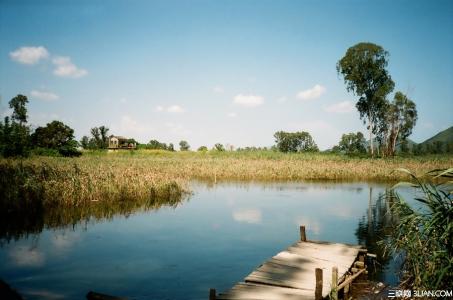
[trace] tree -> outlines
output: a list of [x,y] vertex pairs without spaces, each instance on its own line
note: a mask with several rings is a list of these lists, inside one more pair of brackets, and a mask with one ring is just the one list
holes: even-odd
[[349,155],[354,154],[365,153],[366,151],[365,146],[366,142],[364,136],[361,132],[359,132],[355,133],[343,134],[339,143],[338,148],[339,150],[344,152]]
[[225,151],[225,150],[224,146],[220,143],[217,143],[214,145],[214,149],[217,151],[223,151],[221,152]]
[[197,151],[204,152],[208,151],[208,148],[205,146],[200,146],[197,150]]
[[188,151],[190,148],[190,146],[187,141],[183,140],[182,139],[179,143],[180,149],[180,151]]
[[27,112],[26,105],[28,102],[28,100],[26,96],[20,94],[10,100],[9,105],[10,108],[13,109],[12,118],[13,123],[15,121],[19,122],[20,125],[23,125],[27,123]]
[[88,136],[83,136],[81,140],[80,139],[80,144],[82,148],[87,149],[89,149],[89,140]]
[[34,147],[44,148],[58,150],[59,153],[64,156],[79,156],[81,153],[77,149],[77,143],[74,138],[74,130],[60,121],[53,121],[49,123],[44,127],[38,127],[35,131],[31,136],[31,142]]
[[36,147],[48,148],[53,149],[57,149],[68,144],[68,142],[74,139],[74,130],[60,121],[53,121],[49,123],[44,127],[38,127],[35,131],[31,136],[32,145]]
[[337,72],[342,75],[348,91],[352,91],[359,99],[356,106],[360,114],[360,118],[368,122],[368,126],[370,141],[370,151],[372,156],[374,155],[373,142],[373,135],[377,130],[377,122],[383,117],[386,106],[386,96],[394,89],[394,83],[386,68],[388,64],[387,58],[389,54],[380,46],[370,43],[360,43],[348,49],[345,55],[337,64]]
[[318,147],[309,133],[304,131],[300,132],[288,132],[280,131],[273,134],[277,145],[278,150],[284,152],[293,152],[314,151],[318,151]]
[[3,122],[0,122],[0,154],[5,157],[16,156],[27,156],[29,151],[30,133],[30,129],[27,123],[27,110],[26,105],[28,101],[27,97],[22,95],[18,95],[11,99],[8,106],[13,109],[11,117],[5,117]]
[[387,155],[394,155],[396,150],[397,142],[401,142],[406,141],[407,137],[412,133],[412,130],[416,123],[418,117],[415,103],[404,94],[401,92],[396,92],[393,102],[388,105],[387,111],[386,124],[386,152]]
[[109,129],[105,126],[101,126],[99,127],[95,127],[91,128],[90,132],[92,136],[92,137],[89,142],[89,148],[94,149],[106,149],[108,146],[108,138],[109,140],[108,133]]
[[167,148],[168,151],[173,151],[171,152],[175,151],[173,143],[169,143],[168,147]]
[[167,150],[168,147],[167,146],[165,143],[162,143],[156,140],[150,140],[147,146],[147,149],[158,150]]

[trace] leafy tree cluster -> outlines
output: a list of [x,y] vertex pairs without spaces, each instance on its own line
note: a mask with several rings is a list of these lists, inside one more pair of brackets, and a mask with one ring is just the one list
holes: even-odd
[[171,142],[167,145],[166,143],[160,142],[157,140],[151,140],[147,143],[149,144],[141,145],[138,147],[141,148],[152,150],[160,150],[175,151],[174,146]]
[[309,133],[304,131],[298,132],[289,132],[279,131],[274,134],[276,145],[279,151],[284,152],[314,152],[319,151],[318,147]]
[[366,153],[366,147],[365,149],[366,141],[364,137],[364,135],[360,132],[356,132],[358,133],[353,133],[343,134],[339,143],[339,145],[334,147],[334,152],[342,152],[349,155],[354,155],[359,154]]
[[30,133],[30,128],[27,124],[27,110],[26,105],[28,101],[27,97],[20,94],[10,100],[9,106],[13,111],[11,117],[7,116],[5,117],[3,122],[0,122],[0,154],[5,157],[22,156],[27,156],[30,149],[30,141],[29,137]]
[[213,150],[222,152],[226,150],[225,149],[224,145],[220,143],[216,143],[213,148]]
[[85,149],[95,150],[96,149],[107,149],[108,147],[109,135],[108,136],[109,128],[105,126],[98,126],[100,127],[95,127],[91,128],[90,133],[91,133],[91,137],[85,136],[83,136],[80,142],[81,146]]
[[82,154],[77,150],[78,143],[74,138],[74,130],[60,121],[52,121],[44,127],[38,127],[35,131],[31,136],[31,144],[36,148],[40,148],[47,149],[56,150],[64,156],[78,156]]
[[180,150],[181,151],[188,151],[190,150],[190,146],[188,142],[184,140],[182,140],[179,142]]
[[[266,151],[270,149],[267,147],[258,147],[252,146],[248,146],[246,147],[241,147],[237,148],[237,151],[242,151],[246,152],[249,151],[249,152],[256,151]],[[276,147],[272,147],[271,151],[272,150],[276,150],[278,149],[273,149]]]
[[51,150],[65,156],[78,156],[81,154],[77,149],[77,143],[74,139],[74,130],[59,121],[54,121],[48,124],[44,127],[39,127],[31,134],[30,126],[27,123],[27,106],[28,100],[26,96],[20,94],[10,100],[9,106],[13,111],[11,117],[5,117],[3,122],[0,121],[0,154],[4,157],[27,156],[31,150],[43,149],[42,153],[46,153],[47,150]]
[[397,144],[403,142],[410,135],[417,120],[417,112],[415,103],[401,92],[396,92],[392,103],[386,97],[393,91],[395,84],[387,70],[389,53],[380,46],[372,43],[359,43],[354,46],[349,48],[343,58],[341,58],[337,64],[337,72],[342,75],[348,91],[352,92],[359,97],[356,106],[361,118],[367,126],[369,132],[370,150],[371,155],[374,156],[374,136],[376,136],[378,142],[377,151],[381,151],[384,156],[391,156],[395,154]]

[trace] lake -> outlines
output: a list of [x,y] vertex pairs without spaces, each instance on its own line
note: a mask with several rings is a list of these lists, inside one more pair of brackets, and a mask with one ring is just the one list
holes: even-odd
[[[387,213],[389,205],[385,198],[378,196],[385,191],[386,185],[363,183],[228,183],[209,184],[197,182],[192,184],[193,194],[179,203],[152,209],[145,208],[126,213],[111,211],[101,217],[79,220],[72,215],[68,223],[59,214],[13,221],[1,224],[0,277],[28,299],[83,299],[89,290],[136,299],[208,299],[209,288],[225,291],[243,278],[264,261],[299,239],[299,225],[306,225],[308,239],[366,245],[371,253],[382,254],[376,242],[388,229],[391,219]],[[392,284],[397,282],[395,261],[390,258],[379,258],[377,269],[371,272],[370,278]]]

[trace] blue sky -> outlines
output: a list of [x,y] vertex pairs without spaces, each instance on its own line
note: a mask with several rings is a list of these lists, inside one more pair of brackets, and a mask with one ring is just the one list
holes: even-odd
[[336,64],[350,46],[366,40],[380,45],[390,52],[389,70],[396,84],[395,90],[407,93],[417,104],[419,119],[411,138],[419,142],[452,125],[453,99],[453,1],[119,1],[0,1],[0,76],[1,114],[8,114],[7,102],[19,92],[28,96],[30,122],[36,127],[58,118],[76,130],[76,138],[89,134],[90,127],[106,125],[113,134],[133,137],[143,143],[153,139],[177,144],[183,138],[194,148],[203,145],[210,147],[218,142],[238,146],[271,146],[274,142],[273,133],[279,130],[309,131],[322,150],[337,143],[342,133],[366,130],[354,106],[357,98],[346,91],[345,85],[336,72]]

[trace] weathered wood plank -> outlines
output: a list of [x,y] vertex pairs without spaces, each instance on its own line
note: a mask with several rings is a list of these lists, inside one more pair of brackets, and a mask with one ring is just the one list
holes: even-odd
[[[227,292],[219,295],[215,299],[230,300],[249,300],[314,299],[315,295],[316,285],[318,285],[317,293],[325,297],[330,293],[332,286],[332,276],[326,276],[320,280],[318,274],[330,274],[332,269],[338,269],[337,279],[345,275],[357,257],[362,248],[361,246],[336,243],[313,241],[299,241],[265,262],[245,278],[245,283],[239,283]],[[302,232],[301,230],[301,239],[303,240]],[[337,281],[334,286],[337,286]]]
[[250,300],[254,299],[259,300],[286,300],[284,299],[292,300],[296,300],[314,299],[311,291],[304,290],[270,286],[253,284],[251,283],[239,283],[226,293],[219,294],[216,299],[225,300]]

